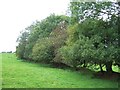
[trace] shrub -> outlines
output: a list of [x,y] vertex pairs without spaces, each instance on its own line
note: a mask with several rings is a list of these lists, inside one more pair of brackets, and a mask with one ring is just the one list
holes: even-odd
[[48,38],[45,38],[38,40],[34,47],[33,48],[32,55],[32,59],[37,62],[42,62],[49,63],[53,58],[54,57],[52,44],[49,40]]

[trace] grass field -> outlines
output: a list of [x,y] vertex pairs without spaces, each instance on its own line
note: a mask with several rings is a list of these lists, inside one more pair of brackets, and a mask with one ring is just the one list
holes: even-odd
[[20,60],[17,60],[17,59],[14,54],[2,54],[2,88],[117,88],[118,86],[118,82],[115,80],[106,80],[94,78],[92,78],[92,74],[90,73],[86,74],[82,72],[79,71],[79,72],[76,71],[66,70],[55,68],[49,67],[49,65],[38,64],[34,63],[24,62]]

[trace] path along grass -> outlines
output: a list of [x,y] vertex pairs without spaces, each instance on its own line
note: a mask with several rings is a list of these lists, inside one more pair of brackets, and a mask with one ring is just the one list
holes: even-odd
[[117,88],[118,86],[118,82],[115,80],[105,80],[94,78],[92,78],[92,74],[86,74],[79,71],[78,73],[77,71],[65,70],[56,68],[52,68],[46,65],[33,63],[26,62],[20,61],[22,60],[17,60],[17,59],[14,54],[2,54],[2,88]]

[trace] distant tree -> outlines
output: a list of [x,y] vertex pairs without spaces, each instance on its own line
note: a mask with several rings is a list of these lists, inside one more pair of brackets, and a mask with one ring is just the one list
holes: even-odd
[[2,51],[2,53],[7,53],[4,51]]
[[12,51],[8,51],[7,53],[12,53]]

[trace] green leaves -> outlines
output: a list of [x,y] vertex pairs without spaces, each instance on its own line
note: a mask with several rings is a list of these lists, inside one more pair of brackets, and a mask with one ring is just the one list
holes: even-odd
[[34,60],[38,62],[47,62],[47,63],[51,61],[53,58],[53,54],[54,56],[53,51],[52,44],[49,39],[46,38],[38,40],[34,47],[33,46],[32,55],[33,60]]
[[118,10],[117,12],[118,5],[117,3],[105,2],[72,2],[71,1],[69,9],[70,7],[71,16],[69,17],[63,15],[59,16],[57,16],[53,14],[39,22],[39,21],[34,22],[34,23],[27,28],[26,29],[18,39],[19,43],[18,47],[17,48],[17,54],[20,58],[24,58],[41,62],[45,62],[49,63],[51,62],[64,63],[71,66],[76,67],[79,65],[83,65],[84,63],[84,66],[92,64],[99,64],[100,66],[106,64],[107,62],[111,62],[118,63],[120,50],[119,43],[119,32],[118,28],[119,24]]
[[118,38],[117,31],[114,27],[114,30],[113,27],[109,27],[109,22],[106,22],[102,20],[92,19],[86,19],[86,20],[79,24],[75,23],[77,24],[71,25],[68,29],[68,34],[69,34],[68,38],[66,42],[66,46],[62,47],[60,50],[63,59],[74,64],[74,66],[81,65],[83,64],[81,64],[84,60],[86,63],[87,64],[106,64],[106,62],[118,62],[118,58],[116,56],[118,55],[119,51],[119,47],[115,47],[118,46],[117,41],[116,42],[115,38]]
[[[42,22],[37,21],[33,23],[33,24],[26,28],[24,32],[22,32],[22,34],[18,40],[19,44],[17,50],[17,51],[21,52],[16,54],[20,55],[19,54],[21,53],[22,56],[21,57],[28,59],[30,59],[31,61],[32,57],[32,50],[33,48],[36,44],[37,42],[38,44],[38,40],[42,39],[40,40],[47,38],[45,37],[49,37],[50,33],[54,30],[56,29],[56,27],[61,23],[59,22],[66,21],[68,23],[69,23],[68,18],[68,17],[63,15],[59,16],[55,15],[56,14],[51,14],[51,15],[41,21]],[[24,39],[25,44],[22,44],[23,42]],[[26,37],[27,34],[27,39]],[[22,50],[21,48],[22,46]]]
[[29,35],[28,32],[24,31],[26,32],[22,32],[21,35],[17,40],[18,43],[19,41],[19,44],[16,48],[16,54],[18,57],[19,58],[24,59],[25,45],[26,47],[27,40]]
[[[111,17],[113,14],[118,15],[118,8],[119,8],[117,3],[109,2],[74,2],[74,1],[70,3],[70,6],[71,18],[72,16],[71,20],[72,20],[71,22],[72,24],[77,22],[78,23],[83,21],[89,18],[100,19],[109,20],[113,17]],[[107,17],[104,17],[105,16]]]

